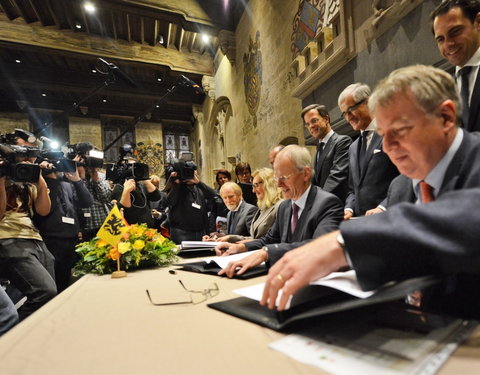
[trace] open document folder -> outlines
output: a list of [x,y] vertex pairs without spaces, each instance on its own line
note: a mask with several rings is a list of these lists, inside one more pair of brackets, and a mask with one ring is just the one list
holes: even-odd
[[214,247],[220,244],[220,242],[202,241],[182,241],[179,247],[179,251],[178,256],[192,257],[209,255],[214,253]]
[[[177,269],[182,270],[215,275],[222,269],[226,267],[230,262],[238,260],[248,256],[258,251],[263,251],[261,250],[257,250],[255,251],[246,252],[227,256],[221,256],[204,258],[200,261],[176,264],[181,267]],[[267,269],[265,263],[263,263],[258,266],[251,268],[243,274],[234,276],[234,278],[243,279],[247,279],[267,274]]]
[[234,291],[244,296],[225,301],[209,304],[210,307],[252,322],[277,330],[282,330],[293,323],[320,316],[395,300],[403,299],[410,293],[434,284],[439,281],[431,277],[423,277],[411,279],[397,283],[387,285],[377,290],[369,292],[363,292],[358,285],[354,271],[349,271],[345,273],[336,273],[318,281],[302,289],[295,294],[289,303],[289,308],[283,311],[271,310],[264,306],[260,306],[258,302],[261,298],[263,291],[263,284]]

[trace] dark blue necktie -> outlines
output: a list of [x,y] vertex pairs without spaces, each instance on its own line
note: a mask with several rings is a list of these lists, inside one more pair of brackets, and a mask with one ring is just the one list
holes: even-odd
[[460,92],[462,103],[462,119],[463,127],[466,128],[468,127],[469,115],[469,75],[472,69],[472,66],[466,66],[459,70],[461,78],[461,94]]
[[359,167],[360,171],[364,169],[365,158],[367,146],[367,141],[368,131],[363,131],[363,132],[360,138],[360,149],[358,157]]
[[230,216],[230,218],[228,228],[228,234],[232,234],[234,229],[235,229],[234,224],[234,222],[237,211],[231,211]]

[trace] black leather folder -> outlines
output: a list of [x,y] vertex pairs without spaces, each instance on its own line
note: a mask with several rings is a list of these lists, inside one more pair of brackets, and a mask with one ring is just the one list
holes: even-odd
[[[196,262],[177,264],[181,267],[177,270],[182,270],[207,274],[212,275],[216,275],[222,269],[214,262],[210,262],[200,261]],[[239,279],[248,279],[264,275],[267,273],[267,269],[265,265],[261,265],[250,269],[241,275],[234,276],[234,278]]]
[[310,285],[300,290],[292,299],[290,308],[283,311],[272,310],[260,305],[258,301],[244,297],[208,304],[209,307],[272,329],[279,331],[285,330],[289,326],[304,320],[317,318],[321,316],[396,300],[404,299],[408,294],[416,290],[425,288],[438,282],[438,280],[431,277],[423,277],[408,280],[381,288],[370,297],[362,299],[326,286]]

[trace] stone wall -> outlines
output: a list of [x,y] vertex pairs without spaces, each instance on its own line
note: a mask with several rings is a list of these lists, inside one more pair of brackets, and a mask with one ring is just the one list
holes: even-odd
[[[249,0],[248,9],[243,15],[235,33],[235,45],[236,51],[234,64],[220,51],[216,58],[216,74],[209,95],[207,99],[210,103],[203,106],[204,123],[205,129],[197,132],[202,145],[200,158],[203,164],[203,179],[207,182],[213,183],[213,173],[216,168],[226,168],[232,170],[235,163],[241,160],[249,162],[253,169],[268,166],[268,150],[288,137],[303,139],[303,127],[299,115],[301,108],[301,101],[291,96],[292,86],[290,68],[291,61],[290,40],[294,15],[298,9],[298,1],[287,0],[281,1]],[[255,42],[257,31],[259,35],[259,49],[261,53],[261,69],[262,73],[259,105],[256,114],[256,125],[253,117],[250,113],[246,101],[244,79],[244,55],[249,53],[250,38]],[[215,126],[218,109],[215,105],[220,97],[230,102],[231,114],[226,120],[223,139],[223,145]]]
[[69,139],[70,143],[74,144],[79,142],[83,142],[87,141],[91,143],[95,146],[103,149],[104,146],[102,140],[103,139],[102,134],[101,122],[100,119],[73,117],[69,117]]
[[22,113],[2,113],[0,119],[0,133],[4,133],[13,132],[15,128],[25,129],[26,130],[30,130],[29,120],[27,115]]

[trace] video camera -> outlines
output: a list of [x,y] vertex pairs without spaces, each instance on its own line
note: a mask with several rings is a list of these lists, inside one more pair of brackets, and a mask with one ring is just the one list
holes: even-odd
[[[29,182],[33,183],[38,181],[40,173],[40,169],[39,165],[19,162],[17,162],[17,158],[29,158],[38,157],[40,151],[36,148],[6,144],[0,143],[0,160],[4,162],[0,166],[0,177],[6,176],[11,178],[13,181],[22,182]],[[1,141],[5,140],[4,136],[0,136]]]
[[95,150],[93,145],[88,142],[82,142],[74,144],[66,144],[65,156],[69,159],[74,159],[78,155],[82,158],[83,162],[78,163],[79,166],[97,168],[102,168],[104,155],[103,151]]
[[194,179],[195,175],[195,170],[197,170],[197,166],[193,161],[193,153],[189,152],[184,152],[180,154],[180,159],[172,159],[169,164],[166,168],[166,175],[168,180],[172,172],[177,172],[177,177],[181,182],[185,182],[185,181]]
[[106,169],[106,179],[111,181],[116,184],[121,183],[128,179],[135,179],[136,181],[147,180],[149,179],[149,168],[147,164],[135,162],[136,163],[129,163],[125,160],[118,163],[109,163],[105,165]]
[[36,161],[40,163],[40,162],[45,160],[53,165],[53,169],[47,169],[43,168],[41,173],[45,176],[55,171],[62,172],[68,172],[72,173],[76,171],[76,162],[65,157],[63,152],[59,150],[55,150],[54,146],[52,146],[55,142],[50,139],[43,136],[40,138],[43,143],[43,148],[40,153],[40,158]]

